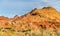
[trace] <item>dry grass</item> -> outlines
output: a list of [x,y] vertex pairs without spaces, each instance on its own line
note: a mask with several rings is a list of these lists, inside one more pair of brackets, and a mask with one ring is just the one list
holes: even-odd
[[17,31],[10,30],[8,29],[4,29],[0,30],[0,36],[60,36],[60,29],[55,30],[49,29],[43,30],[45,29],[40,28],[42,29],[34,30],[29,30]]

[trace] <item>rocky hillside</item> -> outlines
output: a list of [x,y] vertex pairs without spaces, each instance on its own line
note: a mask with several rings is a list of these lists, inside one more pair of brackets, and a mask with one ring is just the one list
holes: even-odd
[[36,30],[40,28],[47,29],[55,29],[60,28],[60,12],[56,11],[56,9],[52,7],[48,6],[50,7],[43,7],[42,9],[38,9],[36,8],[32,10],[32,11],[25,14],[26,15],[19,16],[17,15],[13,18],[9,18],[2,16],[0,16],[0,28],[3,29],[1,28],[7,29],[20,30],[25,30],[29,29],[32,30]]

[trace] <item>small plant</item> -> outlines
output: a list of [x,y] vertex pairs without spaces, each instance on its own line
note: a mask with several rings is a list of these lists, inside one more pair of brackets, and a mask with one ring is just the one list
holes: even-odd
[[10,23],[6,22],[5,25],[8,25]]

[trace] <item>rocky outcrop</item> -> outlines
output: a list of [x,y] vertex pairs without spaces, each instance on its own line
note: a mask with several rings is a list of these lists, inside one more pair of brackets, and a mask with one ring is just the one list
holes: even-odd
[[[36,30],[40,28],[40,27],[44,29],[55,29],[60,28],[60,12],[56,11],[57,10],[52,7],[48,6],[49,7],[43,7],[42,9],[38,9],[36,8],[32,10],[32,11],[27,13],[27,14],[20,16],[17,15],[13,18],[7,18],[3,16],[0,16],[0,20],[1,18],[0,23],[0,28],[1,28],[8,29],[6,28],[10,29],[8,28],[12,29],[13,28],[15,30],[23,30],[27,29]],[[7,22],[7,20],[8,20],[8,21]]]

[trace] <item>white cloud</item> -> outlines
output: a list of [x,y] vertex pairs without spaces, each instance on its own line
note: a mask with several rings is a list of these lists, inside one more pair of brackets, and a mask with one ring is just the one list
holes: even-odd
[[41,0],[44,2],[50,2],[50,0]]

